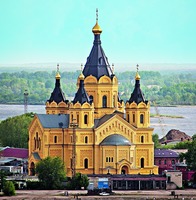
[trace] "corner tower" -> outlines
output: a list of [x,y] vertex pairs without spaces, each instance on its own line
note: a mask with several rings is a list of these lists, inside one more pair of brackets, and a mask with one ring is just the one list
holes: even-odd
[[132,125],[137,128],[148,128],[150,125],[150,113],[149,115],[150,107],[150,103],[146,100],[144,99],[144,95],[140,87],[140,76],[138,70],[139,65],[137,65],[137,70],[135,78],[135,87],[133,91],[129,100],[127,101],[125,109],[126,111],[126,120]]
[[60,79],[61,77],[59,71],[59,65],[57,65],[57,70],[55,78],[56,78],[55,87],[52,93],[51,94],[50,98],[46,103],[46,114],[68,114],[68,100],[66,100],[64,93],[61,88]]
[[[118,110],[118,106],[120,106],[118,100],[118,80],[110,66],[107,58],[101,45],[100,34],[101,36],[102,30],[98,23],[98,9],[96,12],[97,16],[96,17],[96,23],[92,30],[92,31],[94,35],[94,41],[92,49],[84,67],[83,72],[83,73],[85,77],[84,84],[85,84],[85,88],[91,100],[93,101],[95,110],[95,118],[99,118],[106,114],[110,114],[114,112],[116,110]],[[121,107],[121,112],[122,110],[122,105]]]
[[71,124],[75,119],[80,129],[81,128],[92,128],[94,125],[94,105],[92,101],[89,97],[84,87],[84,76],[81,71],[81,73],[79,77],[78,76],[79,83],[79,87],[74,99],[70,105],[69,109],[70,111],[70,120]]

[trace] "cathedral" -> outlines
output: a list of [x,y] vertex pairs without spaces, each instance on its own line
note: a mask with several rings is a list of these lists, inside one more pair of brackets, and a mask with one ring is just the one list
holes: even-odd
[[61,78],[59,70],[57,70],[54,89],[46,103],[46,114],[36,114],[29,128],[29,175],[35,175],[35,164],[48,156],[53,157],[57,156],[61,158],[65,165],[66,175],[72,177],[78,172],[84,174],[128,174],[139,174],[143,175],[158,174],[158,167],[154,165],[154,144],[152,140],[153,128],[150,127],[150,103],[145,99],[140,87],[140,76],[137,69],[135,79],[135,87],[129,98],[125,103],[118,95],[118,79],[109,63],[107,58],[101,45],[101,37],[102,30],[98,23],[98,19],[96,19],[96,23],[92,30],[94,37],[93,47],[81,72],[76,82],[77,86],[77,90],[75,96],[72,101],[66,100],[64,93],[61,88]]

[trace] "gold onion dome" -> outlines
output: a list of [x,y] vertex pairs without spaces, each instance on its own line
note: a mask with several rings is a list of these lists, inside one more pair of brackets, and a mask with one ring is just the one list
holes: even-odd
[[56,75],[56,79],[60,79],[61,77],[59,72],[57,72]]
[[137,71],[135,76],[135,80],[140,80],[140,76],[138,71],[139,69],[139,65],[137,65]]
[[96,23],[92,30],[92,32],[96,35],[97,34],[101,34],[102,33],[102,29],[100,27],[98,23],[98,21],[96,21]]
[[55,79],[60,79],[61,77],[59,71],[59,64],[57,64],[57,72],[55,77],[57,78]]
[[81,80],[84,80],[85,77],[81,71],[81,75],[80,73],[79,78]]
[[92,31],[95,35],[100,34],[102,33],[102,29],[100,27],[98,23],[98,9],[96,9],[96,24],[95,25],[92,29]]
[[135,80],[140,80],[140,76],[138,72],[136,72]]

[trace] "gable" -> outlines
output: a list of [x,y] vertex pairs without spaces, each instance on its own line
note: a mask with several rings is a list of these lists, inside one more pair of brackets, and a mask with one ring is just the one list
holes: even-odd
[[96,132],[96,141],[94,141],[98,144],[102,142],[105,138],[112,134],[117,134],[121,135],[131,142],[133,141],[133,136],[136,130],[136,128],[134,127],[125,120],[119,116],[115,114],[110,114],[112,115],[106,115],[102,117],[99,121],[96,121],[95,134]]

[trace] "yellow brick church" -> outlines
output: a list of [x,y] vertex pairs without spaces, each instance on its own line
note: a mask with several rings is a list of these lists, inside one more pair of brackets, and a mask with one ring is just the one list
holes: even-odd
[[118,93],[118,80],[114,73],[102,48],[101,43],[100,36],[102,32],[97,19],[92,31],[94,35],[94,40],[92,49],[82,70],[77,79],[77,90],[75,96],[71,102],[66,99],[61,88],[60,78],[60,72],[57,70],[54,90],[46,104],[46,114],[36,114],[29,128],[29,174],[34,175],[35,164],[40,160],[49,156],[59,156],[65,164],[67,176],[73,176],[78,172],[86,174],[158,174],[158,167],[154,165],[154,145],[152,140],[153,128],[150,128],[150,103],[145,99],[140,87],[140,76],[137,69],[135,79],[135,87],[129,99],[125,102],[120,99]]

